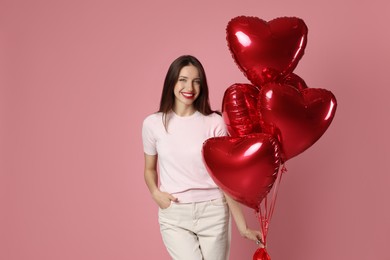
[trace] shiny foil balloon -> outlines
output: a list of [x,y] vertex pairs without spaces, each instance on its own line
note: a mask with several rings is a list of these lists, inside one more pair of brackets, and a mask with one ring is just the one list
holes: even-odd
[[281,83],[292,86],[299,90],[300,91],[304,90],[304,89],[308,88],[305,82],[302,78],[297,75],[293,73],[289,74],[279,82]]
[[225,91],[222,104],[222,115],[228,130],[229,134],[234,137],[238,136],[242,136],[253,133],[261,133],[260,120],[260,116],[258,111],[257,104],[260,89],[250,84],[239,84],[237,83],[232,85]]
[[205,164],[208,170],[210,175],[219,187],[230,195],[234,199],[252,208],[257,210],[262,199],[267,195],[276,179],[280,163],[279,150],[275,139],[267,134],[258,133],[241,137],[216,137],[208,139],[204,142],[202,151]]
[[268,82],[279,80],[293,71],[303,55],[307,42],[307,37],[308,29],[303,20],[295,17],[287,17],[277,18],[268,22],[256,17],[239,16],[230,20],[227,26],[227,38],[228,46],[236,63],[250,81],[256,86],[260,86]]
[[253,260],[271,260],[271,259],[266,249],[264,248],[258,248],[253,256]]
[[271,134],[278,139],[281,145],[282,155],[283,160],[287,160],[303,152],[317,141],[325,132],[333,120],[337,106],[337,102],[335,97],[329,90],[309,88],[299,91],[294,87],[284,84],[270,83],[262,87],[259,97],[259,109],[261,117],[261,123],[263,132]]

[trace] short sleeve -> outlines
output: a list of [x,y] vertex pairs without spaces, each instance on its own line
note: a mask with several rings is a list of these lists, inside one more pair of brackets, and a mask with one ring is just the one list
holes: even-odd
[[157,154],[156,145],[156,140],[155,135],[153,132],[153,126],[151,122],[150,118],[146,118],[143,123],[142,130],[142,137],[144,152],[145,153],[149,155],[155,155]]
[[227,128],[223,119],[221,115],[216,114],[216,118],[217,122],[215,130],[215,135],[216,137],[227,136],[228,134]]

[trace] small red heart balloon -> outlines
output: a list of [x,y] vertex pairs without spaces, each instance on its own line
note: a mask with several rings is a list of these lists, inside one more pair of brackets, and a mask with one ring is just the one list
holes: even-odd
[[265,248],[258,248],[253,256],[253,260],[271,260],[271,259],[268,253]]
[[267,134],[258,133],[260,134],[253,134],[241,137],[216,137],[208,139],[204,142],[202,151],[205,164],[211,176],[219,187],[230,195],[234,199],[252,208],[257,210],[260,203],[270,190],[276,178],[280,163],[279,151],[276,140]]
[[263,86],[260,91],[259,100],[260,121],[263,132],[271,134],[278,139],[281,145],[282,155],[283,160],[287,160],[303,152],[317,141],[322,136],[329,126],[333,119],[336,111],[337,103],[335,96],[329,91],[324,89],[307,88],[300,91],[294,87],[284,84],[270,83]]
[[260,121],[260,117],[257,106],[258,98],[260,89],[250,84],[239,84],[237,83],[232,85],[225,91],[222,104],[222,114],[229,133],[233,137],[242,136],[253,133],[261,133]]
[[267,82],[276,81],[290,73],[294,70],[303,55],[307,42],[307,37],[308,29],[303,20],[295,17],[285,17],[277,18],[268,22],[256,17],[239,16],[230,20],[227,26],[227,38],[228,46],[232,54],[233,58],[248,79],[256,86],[260,86]]

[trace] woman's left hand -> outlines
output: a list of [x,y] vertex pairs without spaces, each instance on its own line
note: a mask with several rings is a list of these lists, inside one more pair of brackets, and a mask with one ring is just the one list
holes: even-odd
[[262,233],[260,231],[254,230],[248,228],[245,230],[240,232],[240,233],[244,238],[255,241],[257,243],[263,245],[262,237]]

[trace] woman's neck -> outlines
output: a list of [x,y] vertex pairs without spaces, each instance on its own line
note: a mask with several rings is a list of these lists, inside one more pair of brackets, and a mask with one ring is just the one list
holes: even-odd
[[182,117],[189,116],[190,116],[196,112],[196,109],[192,106],[174,106],[173,109],[172,109],[175,114]]

